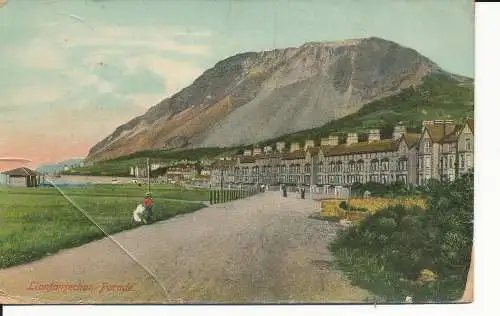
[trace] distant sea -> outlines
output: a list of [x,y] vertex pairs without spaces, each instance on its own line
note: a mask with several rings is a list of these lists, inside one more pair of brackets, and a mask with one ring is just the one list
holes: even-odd
[[45,187],[52,187],[52,183],[55,185],[59,187],[79,187],[93,185],[93,183],[92,182],[74,181],[66,179],[55,179],[50,181],[53,182],[51,183],[46,180],[43,183],[42,182],[40,186]]

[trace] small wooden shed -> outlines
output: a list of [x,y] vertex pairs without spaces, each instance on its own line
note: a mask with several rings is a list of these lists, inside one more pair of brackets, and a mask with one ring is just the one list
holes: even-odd
[[17,186],[32,187],[36,187],[40,185],[41,179],[41,174],[35,171],[25,167],[22,167],[3,172],[1,173],[8,176],[7,185]]

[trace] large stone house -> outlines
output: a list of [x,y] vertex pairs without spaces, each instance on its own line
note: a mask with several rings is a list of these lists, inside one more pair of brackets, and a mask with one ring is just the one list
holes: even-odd
[[[382,140],[378,129],[370,130],[367,141],[359,142],[357,133],[347,133],[346,143],[340,143],[337,135],[321,139],[318,147],[313,140],[306,140],[302,148],[299,143],[290,143],[290,150],[285,150],[285,143],[277,142],[275,150],[269,147],[262,149],[247,150],[228,164],[218,164],[213,170],[212,180],[220,183],[220,168],[225,168],[226,181],[243,184],[329,185],[342,186],[358,183],[376,182],[381,183],[390,183],[399,182],[411,184],[424,184],[428,179],[453,180],[457,171],[461,175],[473,167],[473,120],[468,120],[461,126],[450,121],[424,121],[421,133],[408,133],[405,126],[400,124],[394,127],[392,138]],[[455,165],[455,157],[459,157],[458,165]]]
[[462,124],[455,124],[455,122],[450,120],[443,121],[439,120],[431,121],[424,121],[421,135],[418,146],[418,178],[417,183],[421,185],[432,179],[443,181],[452,181],[459,175],[463,174],[473,168],[474,154],[474,142],[473,138],[474,128],[474,123],[472,119],[468,119]]
[[317,156],[318,184],[323,185],[327,184],[342,185],[371,182],[386,183],[398,182],[407,183],[414,183],[416,178],[416,146],[418,135],[406,133],[404,126],[398,125],[394,131],[392,139],[380,139],[380,130],[371,130],[367,142],[359,142],[357,133],[348,133],[347,143],[334,146],[322,146]]

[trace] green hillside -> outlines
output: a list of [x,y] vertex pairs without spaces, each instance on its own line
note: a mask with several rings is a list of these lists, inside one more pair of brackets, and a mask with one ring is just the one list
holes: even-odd
[[282,136],[277,139],[270,140],[262,143],[262,145],[271,145],[278,141],[293,142],[302,142],[308,139],[315,139],[318,143],[320,138],[333,134],[342,135],[348,132],[359,132],[362,141],[369,129],[376,128],[380,129],[383,137],[391,137],[394,126],[400,121],[404,122],[410,132],[420,132],[423,120],[444,119],[451,119],[460,120],[465,117],[473,117],[474,103],[474,96],[473,81],[459,82],[446,75],[432,75],[425,78],[423,84],[417,87],[404,90],[400,93],[365,105],[361,110],[356,113],[328,123],[321,127]]
[[[440,74],[434,74],[424,78],[424,83],[417,87],[404,90],[400,93],[365,105],[356,113],[328,123],[321,127],[302,131],[255,144],[259,146],[273,146],[277,141],[292,142],[302,142],[308,139],[313,139],[319,144],[319,139],[333,134],[342,135],[348,132],[360,132],[360,141],[364,140],[369,129],[376,128],[380,129],[383,137],[390,137],[395,124],[401,121],[407,126],[410,132],[417,132],[421,130],[422,120],[445,119],[461,120],[465,117],[473,117],[474,103],[473,80],[457,81],[448,75]],[[242,153],[245,148],[250,148],[254,146],[244,146],[235,148],[203,148],[184,150],[160,150],[142,151],[115,159],[97,163],[89,167],[72,169],[71,174],[104,175],[128,175],[131,166],[137,163],[144,163],[144,158],[148,157],[153,161],[169,161],[173,162],[185,159],[193,161],[214,159],[220,156],[227,156],[238,153]]]

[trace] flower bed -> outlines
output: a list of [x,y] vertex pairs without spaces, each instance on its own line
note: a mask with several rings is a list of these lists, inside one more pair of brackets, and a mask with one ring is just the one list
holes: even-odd
[[[340,204],[346,200],[330,199],[321,201],[321,210],[320,215],[324,217],[336,217],[340,219],[346,219],[355,222],[363,219],[368,215],[390,206],[401,205],[406,207],[417,206],[422,208],[426,208],[426,201],[420,198],[410,199],[400,199],[378,198],[357,199],[357,198],[348,200],[348,208],[352,208],[351,210],[347,210],[340,207]],[[363,209],[368,211],[359,211]]]

